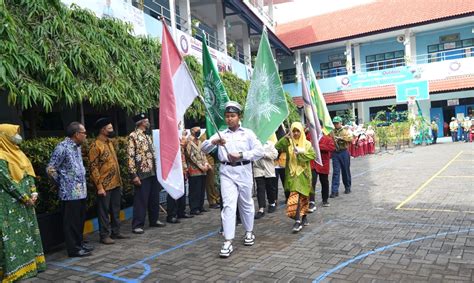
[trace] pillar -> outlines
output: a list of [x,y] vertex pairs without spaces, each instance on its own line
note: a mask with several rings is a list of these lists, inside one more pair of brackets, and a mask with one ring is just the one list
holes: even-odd
[[175,4],[175,0],[169,0],[170,19],[171,23],[171,32],[174,39],[176,40],[176,13]]
[[297,79],[297,83],[301,83],[301,55],[300,50],[296,50],[295,55],[296,74]]
[[226,30],[225,23],[225,19],[223,1],[217,1],[216,6],[216,19],[217,39],[222,42],[222,46],[218,46],[219,51],[221,51],[227,54]]
[[363,102],[359,102],[357,103],[358,115],[358,120],[357,122],[358,124],[363,123],[365,124],[370,122],[370,114],[368,110],[367,104]]
[[354,54],[355,72],[356,74],[361,72],[361,64],[360,49],[360,45],[358,44],[354,44],[353,46],[354,50]]
[[249,66],[251,66],[251,46],[249,32],[249,28],[246,22],[241,25],[242,33],[242,42],[243,52],[246,59],[245,60],[245,64]]
[[405,55],[405,61],[407,66],[409,66],[413,64],[413,62],[412,62],[414,58],[412,58],[410,36],[410,29],[405,29],[404,34],[405,41],[403,42],[405,49],[404,47]]
[[191,15],[190,4],[190,0],[178,0],[177,5],[178,3],[179,9],[179,16],[187,22],[185,23],[179,23],[183,25],[189,34],[192,34],[192,24]]
[[352,68],[352,45],[350,41],[349,41],[347,42],[346,43],[346,49],[345,53],[346,59],[346,67],[348,75],[353,73]]

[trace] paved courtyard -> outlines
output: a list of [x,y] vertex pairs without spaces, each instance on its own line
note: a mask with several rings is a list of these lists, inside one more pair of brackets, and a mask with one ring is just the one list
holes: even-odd
[[227,259],[218,258],[218,253],[223,239],[218,233],[220,223],[218,210],[212,210],[204,215],[185,220],[175,225],[168,224],[166,228],[150,228],[142,235],[131,235],[130,221],[123,223],[123,231],[131,236],[131,240],[123,240],[111,246],[105,246],[98,243],[98,234],[92,234],[87,237],[96,248],[92,257],[68,259],[64,250],[47,256],[48,270],[32,281],[81,281],[98,282],[115,281],[120,282],[155,281],[174,282],[204,281],[289,282],[383,282],[391,281],[400,282],[470,282],[474,281],[474,143],[444,143],[352,159],[353,193],[330,200],[331,207],[322,208],[319,203],[317,211],[309,216],[310,224],[297,234],[291,234],[292,221],[285,216],[283,204],[276,212],[256,221],[255,230],[257,241],[253,247],[245,247],[240,243],[244,233],[239,225],[233,255]]

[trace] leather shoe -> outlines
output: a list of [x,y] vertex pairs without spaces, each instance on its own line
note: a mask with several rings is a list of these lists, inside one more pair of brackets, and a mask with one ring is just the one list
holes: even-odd
[[209,208],[214,209],[219,209],[220,207],[220,205],[218,204],[213,204],[209,205]]
[[88,252],[90,252],[94,250],[94,246],[87,244],[83,243],[82,245],[82,249]]
[[157,219],[156,223],[152,224],[150,224],[150,227],[165,227],[166,225],[166,224],[158,220]]
[[198,209],[197,211],[191,211],[190,214],[193,215],[201,215],[201,213]]
[[198,210],[202,213],[206,212],[208,212],[210,211],[203,208]]
[[83,257],[92,255],[93,254],[89,251],[84,250],[86,249],[82,249],[80,250],[75,253],[68,254],[69,257]]
[[190,215],[186,213],[182,215],[178,215],[178,219],[187,218],[192,218],[195,216],[191,215]]
[[170,217],[172,218],[167,218],[167,222],[173,224],[177,224],[181,222],[175,217]]
[[119,234],[115,235],[113,233],[110,237],[110,238],[115,239],[128,239],[131,237],[123,235],[121,234]]
[[100,238],[100,242],[103,244],[108,245],[115,244],[115,242],[112,238],[108,237],[106,237],[101,239]]

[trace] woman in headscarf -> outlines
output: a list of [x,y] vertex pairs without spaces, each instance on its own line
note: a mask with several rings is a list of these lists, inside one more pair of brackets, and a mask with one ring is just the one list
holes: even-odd
[[2,282],[11,282],[36,276],[39,271],[44,271],[46,267],[34,206],[38,196],[34,182],[35,174],[31,163],[25,155],[20,149],[18,145],[23,139],[19,134],[19,126],[7,124],[0,124],[0,278]]
[[303,125],[299,122],[294,122],[291,126],[289,134],[279,140],[275,146],[278,151],[286,152],[287,157],[286,162],[285,173],[286,177],[284,186],[285,190],[291,192],[287,201],[287,213],[288,217],[295,219],[295,223],[293,227],[293,232],[299,232],[304,226],[308,224],[307,218],[307,214],[309,202],[309,197],[311,189],[311,174],[310,161],[316,158],[316,154],[311,144],[305,137]]

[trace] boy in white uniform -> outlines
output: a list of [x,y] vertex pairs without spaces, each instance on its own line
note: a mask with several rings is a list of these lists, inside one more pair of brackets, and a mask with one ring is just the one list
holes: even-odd
[[233,250],[232,241],[235,235],[236,211],[238,205],[243,227],[246,231],[244,241],[244,245],[249,246],[254,245],[255,237],[253,233],[254,215],[255,208],[252,197],[253,179],[251,162],[259,159],[263,157],[263,147],[252,130],[240,126],[240,120],[242,107],[237,102],[229,101],[225,106],[225,121],[229,128],[220,132],[220,138],[218,133],[216,133],[202,144],[202,150],[206,153],[211,153],[218,145],[218,158],[221,164],[220,169],[220,174],[221,190],[223,201],[223,209],[221,213],[225,240],[220,252],[220,257],[229,257]]

